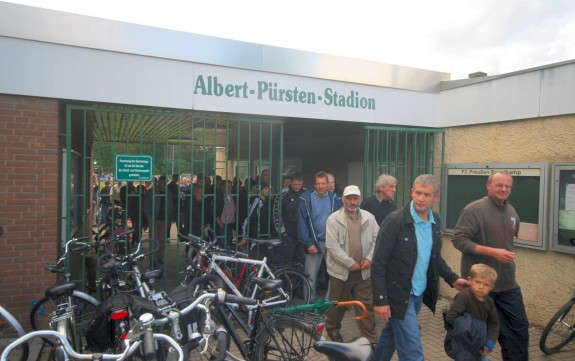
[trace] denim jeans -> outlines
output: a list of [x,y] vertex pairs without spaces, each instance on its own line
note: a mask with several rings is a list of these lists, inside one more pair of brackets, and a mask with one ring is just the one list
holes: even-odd
[[403,320],[393,317],[393,313],[388,323],[384,327],[379,338],[377,346],[374,354],[373,361],[391,360],[396,348],[399,360],[404,361],[424,361],[423,349],[421,342],[417,317],[422,305],[422,296],[415,296],[411,295],[406,313]]
[[326,251],[326,245],[325,241],[317,243],[319,244],[319,253],[313,254],[307,253],[305,263],[305,271],[310,277],[310,283],[311,289],[310,302],[315,302],[317,295],[317,283],[318,272],[322,262],[325,257]]

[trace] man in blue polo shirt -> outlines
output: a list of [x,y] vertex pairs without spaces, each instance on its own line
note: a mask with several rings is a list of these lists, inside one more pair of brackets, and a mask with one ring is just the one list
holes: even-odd
[[441,239],[439,215],[431,210],[434,203],[439,200],[439,182],[433,175],[425,174],[416,178],[411,193],[412,201],[403,208],[393,212],[384,219],[377,238],[372,264],[372,283],[374,310],[375,315],[386,322],[378,341],[373,360],[390,360],[396,350],[400,361],[410,360],[419,361],[424,360],[417,319],[422,304],[426,305],[434,312],[438,294],[438,276],[442,277],[450,286],[462,291],[469,283],[453,272],[441,256]]

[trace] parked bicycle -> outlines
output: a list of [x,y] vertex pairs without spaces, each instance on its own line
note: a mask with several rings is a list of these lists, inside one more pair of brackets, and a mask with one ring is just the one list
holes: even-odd
[[[542,352],[546,354],[552,354],[558,352],[575,338],[575,291],[570,299],[553,315],[544,329],[539,342],[539,346]],[[570,239],[571,243],[575,246],[575,239]]]
[[68,338],[64,335],[56,331],[50,330],[35,331],[24,335],[6,347],[1,356],[0,361],[13,360],[13,352],[22,345],[27,343],[35,338],[40,337],[44,340],[49,340],[54,346],[55,351],[53,354],[56,361],[63,361],[71,359],[78,360],[132,360],[135,358],[150,360],[154,360],[158,347],[169,349],[169,353],[173,356],[171,360],[183,361],[183,352],[180,346],[171,337],[161,334],[153,333],[150,326],[153,321],[153,316],[149,314],[143,314],[138,321],[138,326],[132,330],[123,341],[125,345],[122,352],[117,354],[95,353],[85,354],[77,351],[70,343]]
[[[288,306],[293,300],[295,290],[294,283],[302,293],[309,296],[310,292],[304,292],[310,290],[310,284],[308,278],[302,270],[292,266],[280,267],[274,270],[268,265],[266,257],[261,260],[248,258],[247,254],[231,250],[222,249],[215,245],[215,240],[206,241],[197,236],[180,234],[179,238],[188,246],[188,261],[189,265],[183,283],[188,282],[199,274],[215,274],[223,280],[228,291],[238,296],[266,300],[266,304],[271,307]],[[283,280],[282,287],[269,291],[264,292],[252,279],[256,277],[260,278],[279,279]],[[234,276],[230,265],[241,265],[239,278]],[[249,239],[255,243],[268,244],[274,240],[265,240]],[[303,303],[307,303],[310,299],[303,299]]]
[[[63,281],[45,290],[45,297],[38,301],[32,308],[30,315],[30,322],[33,330],[56,330],[69,339],[74,350],[81,352],[84,347],[83,336],[94,315],[95,310],[100,303],[89,294],[76,290],[77,284],[70,281],[70,274],[66,266],[67,255],[71,252],[80,252],[87,251],[97,246],[93,243],[86,243],[87,237],[70,239],[65,245],[64,253],[56,264],[46,264],[46,270],[62,275]],[[51,340],[47,338],[46,342],[53,345]]]
[[[9,344],[25,334],[25,332],[21,325],[4,307],[0,306],[0,352],[3,352]],[[29,352],[29,346],[27,342],[21,344],[13,349],[11,359],[15,361],[22,361],[27,360]]]
[[[114,350],[117,354],[123,346],[121,342],[129,327],[135,314],[148,311],[156,317],[154,328],[157,332],[169,334],[184,348],[184,360],[204,358],[209,359],[218,354],[224,355],[229,343],[227,335],[223,329],[218,329],[212,320],[206,306],[215,296],[194,294],[195,285],[203,281],[200,277],[192,280],[189,285],[182,285],[169,292],[154,290],[152,281],[161,277],[161,270],[154,270],[141,274],[139,264],[158,247],[150,246],[154,250],[140,254],[140,246],[135,252],[123,255],[110,252],[101,256],[98,261],[98,267],[106,277],[110,298],[103,302],[95,325],[87,333],[88,343],[92,351]],[[254,300],[240,301],[235,297],[227,295],[225,301],[243,304],[256,302]],[[120,286],[119,274],[127,273],[126,283]],[[148,240],[151,244],[156,245],[156,241]],[[111,331],[105,334],[102,329]],[[161,360],[163,355],[158,356]]]
[[[247,307],[253,309],[253,323],[249,324],[244,321],[235,305],[225,304],[215,305],[214,310],[217,318],[229,333],[241,356],[237,356],[228,352],[228,357],[233,360],[299,360],[316,359],[318,352],[311,347],[323,338],[322,333],[325,326],[324,311],[331,307],[341,307],[352,305],[360,307],[364,313],[356,319],[364,318],[366,314],[365,306],[360,301],[339,302],[335,301],[329,302],[320,300],[314,304],[296,305],[284,308],[269,309],[264,299],[256,305]],[[281,286],[283,280],[273,280],[254,277],[254,282],[265,291],[271,290]]]

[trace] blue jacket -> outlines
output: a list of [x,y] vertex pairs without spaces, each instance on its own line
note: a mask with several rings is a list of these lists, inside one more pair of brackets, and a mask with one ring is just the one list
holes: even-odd
[[[316,190],[306,190],[300,197],[300,202],[298,212],[298,235],[299,241],[306,249],[315,244],[319,251],[318,240],[316,236],[317,232],[314,228],[312,217],[311,194]],[[331,205],[331,214],[341,208],[342,204],[341,198],[340,198],[334,193],[328,190],[328,195]]]
[[[445,312],[444,315],[444,326],[447,332],[444,342],[444,348],[448,356],[457,361],[481,361],[480,351],[487,343],[487,339],[486,324],[480,320],[474,319],[470,313],[465,312],[455,320],[452,327],[445,319]],[[491,344],[486,346],[491,350],[493,349],[493,340]]]

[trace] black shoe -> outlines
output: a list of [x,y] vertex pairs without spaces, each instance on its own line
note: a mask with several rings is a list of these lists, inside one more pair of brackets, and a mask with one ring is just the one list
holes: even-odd
[[343,343],[343,339],[338,330],[333,330],[335,331],[329,331],[327,332],[328,336],[332,341],[337,342]]

